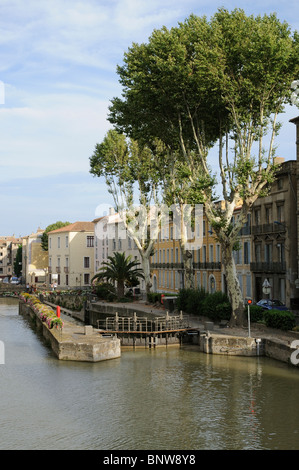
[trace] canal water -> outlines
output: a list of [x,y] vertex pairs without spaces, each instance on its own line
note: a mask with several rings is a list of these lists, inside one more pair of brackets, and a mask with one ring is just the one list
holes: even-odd
[[18,303],[11,299],[0,299],[0,340],[5,348],[4,364],[0,364],[0,449],[60,450],[224,450],[299,449],[299,370],[268,358],[243,358],[206,355],[195,350],[174,348],[123,352],[121,358],[93,364],[59,361],[26,319],[18,314]]

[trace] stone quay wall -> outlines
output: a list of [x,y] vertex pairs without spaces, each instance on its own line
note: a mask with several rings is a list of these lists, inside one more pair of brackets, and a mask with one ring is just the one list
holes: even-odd
[[115,337],[102,337],[98,332],[94,332],[92,327],[74,325],[69,322],[65,322],[65,327],[62,329],[50,329],[45,323],[41,321],[30,306],[21,301],[19,304],[19,314],[27,315],[34,319],[37,328],[48,343],[50,344],[51,348],[58,359],[63,360],[89,362],[97,362],[121,357],[121,349],[119,339]]
[[[292,360],[292,355],[295,354],[295,358],[297,358],[297,354],[296,352],[297,346],[293,346],[291,341],[287,342],[276,339],[263,338],[262,336],[258,338],[246,337],[241,337],[228,335],[204,333],[199,335],[197,339],[200,351],[209,354],[216,354],[242,356],[264,356],[298,367],[299,365]],[[298,350],[298,357],[299,355],[299,348]]]

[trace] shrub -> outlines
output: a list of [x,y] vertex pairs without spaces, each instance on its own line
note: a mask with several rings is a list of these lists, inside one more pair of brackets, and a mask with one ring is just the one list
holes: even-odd
[[282,311],[274,309],[272,310],[266,310],[264,313],[264,317],[266,324],[266,326],[279,329],[286,331],[287,330],[291,330],[295,325],[295,317],[293,313],[288,311]]
[[[250,308],[250,318],[251,322],[256,322],[263,321],[264,317],[264,309],[261,307],[257,305],[251,305]],[[247,316],[248,312],[248,307],[246,307],[245,309],[245,313]]]
[[228,302],[222,302],[224,303],[219,303],[215,308],[215,318],[217,318],[217,320],[230,320],[232,311],[231,304]]
[[115,287],[108,283],[103,283],[96,286],[95,287],[95,292],[99,299],[108,300],[108,297],[111,297],[111,294],[115,295]]
[[204,290],[200,289],[190,289],[184,288],[179,291],[176,302],[177,309],[185,312],[190,314],[199,315],[200,313],[202,302],[206,294]]
[[210,294],[201,289],[181,289],[177,298],[177,309],[192,315],[200,316],[206,316],[212,319],[229,320],[231,316],[231,306],[229,301],[227,295],[219,291]]
[[220,314],[220,313],[219,309],[217,312],[217,305],[222,304],[229,304],[229,302],[228,298],[226,294],[220,291],[216,291],[218,292],[207,294],[205,296],[202,307],[202,311],[201,315],[209,317],[211,320],[218,319]]
[[205,298],[207,294],[206,293],[203,289],[190,289],[190,290],[188,294],[187,303],[186,307],[189,314],[198,316],[202,314],[203,303]]
[[154,303],[162,301],[161,300],[161,294],[159,293],[153,292],[149,292],[151,293],[148,293],[147,299],[150,303]]

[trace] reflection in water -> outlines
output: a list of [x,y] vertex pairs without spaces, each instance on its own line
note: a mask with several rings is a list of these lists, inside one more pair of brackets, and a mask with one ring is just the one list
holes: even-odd
[[174,348],[123,352],[121,358],[94,364],[58,361],[43,341],[33,330],[28,322],[18,315],[16,302],[0,299],[0,338],[5,344],[5,365],[0,365],[0,413],[1,418],[0,449],[100,449],[111,450],[124,449],[167,450],[236,449],[299,449],[299,413],[297,403],[299,384],[299,370],[265,358],[243,358],[206,355],[195,350]]

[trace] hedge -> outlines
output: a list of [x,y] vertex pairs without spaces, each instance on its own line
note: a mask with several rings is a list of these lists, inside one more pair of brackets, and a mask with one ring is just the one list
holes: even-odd
[[229,301],[227,295],[219,291],[212,293],[208,293],[202,289],[181,289],[178,295],[176,305],[177,309],[183,311],[188,314],[196,316],[206,316],[213,320],[229,320],[231,316],[231,306]]
[[295,317],[293,313],[288,311],[284,311],[273,309],[272,310],[268,310],[264,311],[264,319],[267,327],[275,328],[280,329],[285,331],[290,330],[292,330],[295,326],[296,322],[295,321]]

